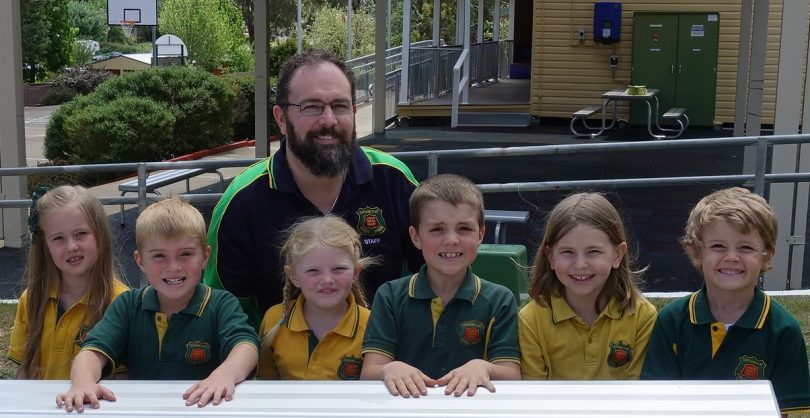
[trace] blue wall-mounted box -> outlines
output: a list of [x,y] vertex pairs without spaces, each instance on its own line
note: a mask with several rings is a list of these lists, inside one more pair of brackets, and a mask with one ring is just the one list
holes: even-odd
[[601,2],[594,4],[594,22],[593,27],[594,41],[607,44],[620,41],[621,27],[621,3],[617,2]]

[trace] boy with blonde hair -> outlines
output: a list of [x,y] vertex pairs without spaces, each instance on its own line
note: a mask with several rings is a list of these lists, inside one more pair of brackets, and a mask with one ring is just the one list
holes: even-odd
[[492,392],[496,391],[491,380],[520,380],[516,301],[510,290],[502,286],[488,282],[474,275],[470,269],[484,235],[483,197],[473,182],[463,177],[446,174],[431,177],[418,186],[409,200],[410,220],[409,234],[414,245],[421,250],[426,263],[418,273],[383,284],[376,294],[363,345],[364,361],[360,379],[383,380],[390,394],[417,397],[427,394],[427,386],[446,385],[445,393],[459,396],[466,391],[471,397],[480,385]]
[[169,198],[149,206],[139,217],[136,224],[136,244],[135,259],[150,285],[125,292],[112,303],[101,320],[90,332],[81,352],[75,358],[71,371],[71,386],[68,392],[57,396],[57,405],[82,413],[85,402],[98,409],[100,399],[115,400],[115,395],[107,388],[97,383],[105,371],[113,370],[120,364],[126,364],[131,378],[141,380],[202,380],[181,394],[187,405],[205,406],[210,400],[215,405],[232,398],[235,385],[253,373],[258,359],[258,338],[234,296],[225,291],[212,289],[200,283],[202,271],[210,255],[204,219],[196,208],[176,198]]
[[732,379],[743,380],[766,379],[771,381],[781,412],[786,414],[810,409],[810,378],[805,343],[799,323],[789,312],[757,287],[760,276],[771,268],[777,234],[777,220],[765,199],[743,188],[735,187],[718,191],[703,198],[691,211],[681,243],[692,263],[703,272],[704,284],[701,289],[664,307],[659,314],[649,345],[641,377],[648,379]]

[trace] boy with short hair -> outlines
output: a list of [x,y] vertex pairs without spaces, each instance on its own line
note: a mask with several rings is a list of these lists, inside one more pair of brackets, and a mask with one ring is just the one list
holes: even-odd
[[510,290],[486,281],[472,274],[471,267],[484,234],[483,197],[475,185],[464,177],[445,174],[431,177],[419,185],[410,198],[410,237],[416,247],[421,250],[426,263],[418,273],[383,284],[376,294],[363,345],[364,362],[360,379],[383,380],[391,395],[420,397],[427,394],[426,386],[446,385],[445,394],[461,395],[465,390],[470,397],[480,385],[492,392],[496,391],[490,380],[520,380],[516,301]]
[[703,272],[704,284],[701,289],[664,307],[659,314],[650,342],[641,379],[767,379],[771,381],[781,412],[785,414],[810,409],[810,375],[804,339],[798,321],[786,310],[757,287],[759,277],[771,268],[777,234],[777,220],[765,199],[743,188],[735,187],[715,192],[703,198],[691,211],[681,243],[693,264]]
[[115,400],[114,393],[98,383],[104,370],[109,371],[125,363],[132,379],[174,380],[178,379],[201,380],[182,395],[188,405],[205,406],[210,400],[217,406],[222,399],[231,400],[235,385],[250,375],[256,367],[258,356],[258,336],[250,325],[236,298],[226,291],[212,289],[200,283],[202,271],[210,255],[204,219],[196,208],[176,198],[169,198],[149,206],[139,217],[136,224],[136,243],[135,260],[146,277],[150,286],[125,292],[112,303],[99,323],[90,331],[82,350],[74,360],[71,372],[71,387],[68,392],[57,396],[57,405],[83,412],[85,402],[99,408],[99,399]]

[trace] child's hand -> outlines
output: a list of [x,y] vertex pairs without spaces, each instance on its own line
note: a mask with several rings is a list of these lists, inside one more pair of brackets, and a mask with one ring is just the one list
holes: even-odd
[[219,405],[223,399],[227,401],[232,400],[235,388],[233,377],[219,377],[213,372],[208,378],[192,386],[184,392],[183,397],[186,401],[186,407],[196,403],[198,407],[203,407],[207,405],[210,400],[214,406]]
[[405,398],[412,397],[417,398],[421,396],[427,395],[427,386],[433,387],[437,384],[436,380],[432,379],[423,373],[418,369],[403,362],[397,361],[393,361],[382,366],[383,378],[383,382],[391,394],[395,396],[399,395]]
[[112,402],[116,400],[114,393],[109,389],[99,384],[93,383],[84,385],[82,384],[73,384],[67,393],[62,393],[56,396],[56,403],[59,408],[64,406],[67,412],[72,412],[75,408],[78,413],[84,412],[84,404],[89,403],[94,410],[100,407],[99,399],[106,399]]
[[446,385],[445,394],[448,395],[452,393],[458,397],[466,390],[468,396],[473,396],[478,386],[483,386],[491,392],[495,393],[495,388],[490,379],[491,370],[492,364],[482,359],[474,359],[451,371],[436,381],[440,385]]

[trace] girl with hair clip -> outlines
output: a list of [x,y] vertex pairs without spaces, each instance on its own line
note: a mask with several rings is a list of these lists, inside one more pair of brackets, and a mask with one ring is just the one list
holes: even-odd
[[361,347],[370,312],[359,283],[359,275],[362,269],[370,264],[371,259],[363,257],[358,233],[341,218],[332,215],[299,221],[288,230],[287,240],[281,249],[281,260],[284,267],[283,302],[270,308],[264,316],[259,332],[263,338],[257,377],[264,379],[303,380],[359,380],[362,364]]
[[104,209],[98,199],[82,186],[61,186],[46,192],[43,188],[34,193],[34,204],[29,222],[32,234],[26,269],[27,287],[20,297],[11,337],[8,358],[18,365],[17,379],[69,379],[72,360],[81,349],[88,331],[98,322],[113,299],[128,288],[119,281],[114,266],[112,236]]
[[603,195],[595,193],[576,193],[562,200],[549,213],[542,242],[535,257],[529,285],[530,302],[519,312],[519,339],[523,379],[548,380],[583,380],[638,379],[657,314],[655,307],[642,296],[636,284],[642,272],[632,270],[625,231],[618,211]]

